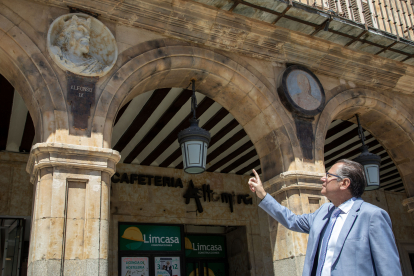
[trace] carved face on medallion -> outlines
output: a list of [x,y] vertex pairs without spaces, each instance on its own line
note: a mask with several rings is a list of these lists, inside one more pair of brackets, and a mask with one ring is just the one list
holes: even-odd
[[282,76],[282,81],[278,89],[278,93],[283,103],[288,109],[297,114],[308,117],[314,116],[322,111],[325,101],[325,96],[322,85],[317,78],[311,71],[304,67],[299,65],[292,65],[286,69]]
[[318,108],[321,103],[321,92],[316,82],[307,72],[297,70],[290,73],[287,78],[288,91],[293,101],[300,107],[306,110],[313,110]]
[[111,69],[116,60],[117,54],[117,50],[115,40],[113,36],[110,32],[101,22],[94,18],[85,14],[68,14],[57,18],[52,24],[48,33],[48,49],[51,56],[58,65],[63,69],[79,75],[88,76],[103,76]]

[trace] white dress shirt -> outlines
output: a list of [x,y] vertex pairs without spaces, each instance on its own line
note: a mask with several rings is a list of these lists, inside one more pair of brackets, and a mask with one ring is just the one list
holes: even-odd
[[[331,274],[331,269],[333,258],[334,252],[339,235],[349,212],[351,209],[356,199],[355,197],[354,197],[343,203],[338,207],[341,211],[337,218],[334,226],[329,240],[328,245],[327,251],[325,259],[324,266],[323,265],[321,276],[330,276]],[[320,241],[321,245],[323,241]]]

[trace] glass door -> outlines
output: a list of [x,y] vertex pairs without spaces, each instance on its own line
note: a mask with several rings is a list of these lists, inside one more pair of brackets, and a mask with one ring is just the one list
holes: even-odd
[[21,251],[23,235],[23,219],[3,219],[0,233],[0,245],[4,246],[1,253],[2,265],[2,272],[1,276],[20,276],[20,271]]
[[224,261],[220,260],[195,260],[187,259],[186,270],[186,276],[225,276],[227,275],[226,270],[226,265]]
[[186,269],[186,276],[199,276],[199,268],[200,266],[199,261],[194,261],[196,260],[190,261],[187,258]]

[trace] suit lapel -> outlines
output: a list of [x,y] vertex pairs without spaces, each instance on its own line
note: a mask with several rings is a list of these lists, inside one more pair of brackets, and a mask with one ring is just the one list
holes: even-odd
[[357,198],[359,199],[356,199],[348,215],[340,232],[335,248],[332,263],[333,264],[335,263],[343,247],[345,241],[357,217],[360,209],[360,207],[363,202],[362,198]]

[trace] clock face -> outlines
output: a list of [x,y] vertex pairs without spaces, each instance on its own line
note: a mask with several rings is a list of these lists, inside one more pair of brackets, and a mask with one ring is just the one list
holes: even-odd
[[296,105],[305,110],[310,111],[317,109],[321,104],[323,96],[320,87],[314,77],[307,72],[299,69],[291,71],[288,75],[286,80],[286,84],[289,95],[291,99]]

